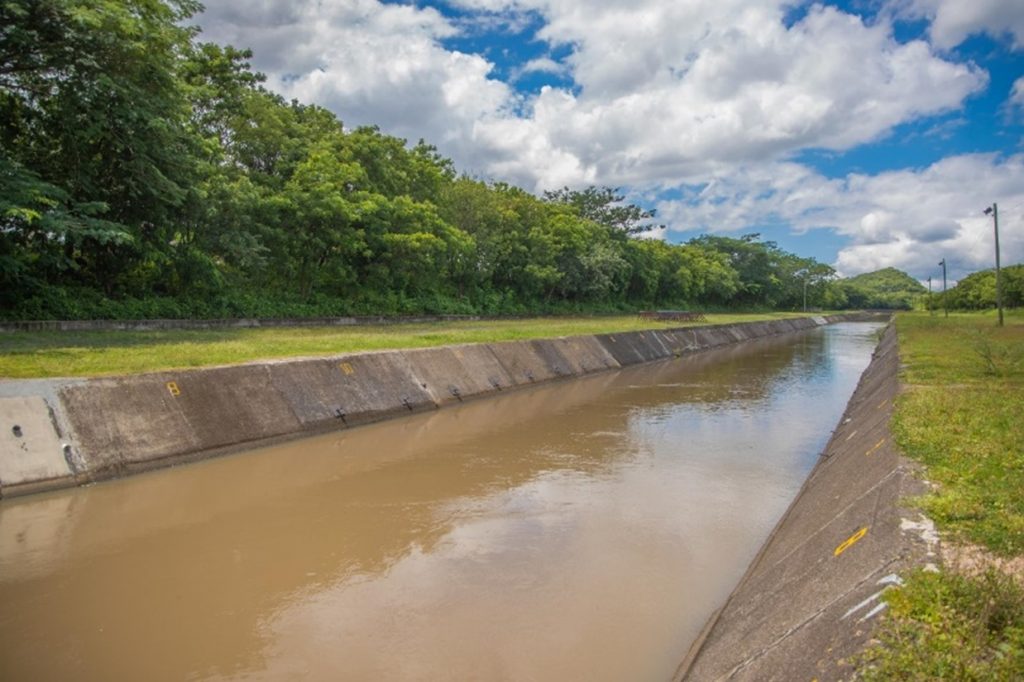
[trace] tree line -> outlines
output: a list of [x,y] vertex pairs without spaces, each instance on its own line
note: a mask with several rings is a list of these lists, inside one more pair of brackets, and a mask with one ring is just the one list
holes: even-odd
[[250,67],[250,51],[199,41],[199,29],[187,23],[201,8],[194,0],[16,0],[0,3],[0,311],[7,318],[85,318],[284,316],[439,312],[483,314],[620,310],[648,307],[838,308],[866,303],[858,290],[837,281],[831,267],[786,251],[756,235],[732,237],[705,235],[678,245],[638,236],[659,229],[653,212],[627,203],[614,187],[564,188],[538,197],[512,185],[463,176],[428,142],[409,144],[374,127],[346,128],[334,114],[319,106],[286,100],[263,87],[264,78]]
[[[996,274],[994,268],[969,274],[947,291],[944,301],[942,291],[933,291],[926,301],[927,308],[934,310],[941,309],[945,306],[950,309],[967,310],[980,310],[996,308]],[[1024,305],[1024,263],[1001,268],[1000,279],[1003,306],[1007,308],[1017,308]]]

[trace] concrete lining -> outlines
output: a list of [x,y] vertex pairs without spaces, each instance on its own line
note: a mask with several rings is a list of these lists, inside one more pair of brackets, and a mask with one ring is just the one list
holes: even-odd
[[[729,343],[816,327],[814,319],[802,318],[732,325],[676,328],[624,333],[354,354],[82,380],[0,381],[0,431],[10,431],[16,423],[32,424],[33,443],[0,438],[0,497],[77,485],[137,471],[216,455],[269,441],[296,437],[426,410],[520,386],[680,356]],[[829,321],[858,319],[850,314]],[[23,460],[23,444],[32,455]]]
[[410,365],[402,353],[388,351],[314,360],[276,363],[269,366],[273,385],[284,397],[304,428],[315,430],[325,430],[375,421],[389,416],[436,408],[433,399],[415,379]]
[[511,387],[515,384],[487,345],[478,344],[422,349],[404,352],[404,356],[409,363],[412,374],[418,384],[428,393],[435,404],[442,405]]
[[557,377],[553,370],[541,355],[535,346],[528,341],[488,344],[488,347],[501,364],[512,383],[517,386],[527,385],[532,383],[548,381]]
[[0,460],[0,485],[16,487],[30,486],[73,476],[73,471],[65,457],[62,439],[51,412],[44,399],[39,396],[0,397],[0,422],[9,427],[0,430],[0,450],[6,454]]

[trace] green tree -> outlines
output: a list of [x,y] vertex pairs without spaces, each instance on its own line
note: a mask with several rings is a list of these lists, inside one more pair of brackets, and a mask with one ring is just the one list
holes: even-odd
[[573,190],[567,187],[557,190],[544,192],[544,199],[549,202],[563,204],[573,207],[580,217],[610,228],[623,235],[633,235],[665,227],[648,222],[656,216],[655,210],[646,210],[636,205],[625,203],[625,196],[621,194],[618,188],[590,186],[582,190]]
[[67,206],[106,208],[104,218],[120,237],[112,240],[110,230],[67,233],[44,246],[49,249],[60,248],[77,281],[115,294],[148,270],[146,262],[172,251],[176,216],[190,198],[189,188],[194,178],[192,138],[186,132],[188,105],[176,71],[179,55],[188,49],[194,30],[182,25],[200,6],[190,0],[13,0],[0,4],[0,138],[12,161],[42,182],[59,189]]

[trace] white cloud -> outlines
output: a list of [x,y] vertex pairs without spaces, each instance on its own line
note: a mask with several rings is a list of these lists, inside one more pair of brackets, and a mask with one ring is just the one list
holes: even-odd
[[1011,89],[1007,104],[1010,111],[1015,112],[1019,116],[1024,116],[1024,77],[1020,77],[1014,82]]
[[[748,0],[700,0],[686,4],[664,0],[518,0],[510,4],[488,0],[465,0],[461,4],[511,16],[532,12],[544,18],[538,36],[555,46],[572,45],[566,62],[576,85],[575,91],[547,88],[524,103],[508,85],[491,77],[492,66],[484,57],[445,50],[440,41],[459,30],[433,9],[380,4],[375,0],[348,0],[328,5],[300,4],[280,13],[268,4],[211,0],[201,20],[212,38],[255,47],[258,67],[269,72],[271,86],[289,96],[326,105],[348,123],[376,123],[390,133],[433,141],[461,167],[537,189],[594,182],[618,185],[666,185],[698,179],[725,166],[780,158],[809,147],[842,150],[883,137],[897,124],[959,107],[965,97],[985,86],[986,74],[977,68],[940,59],[922,42],[896,43],[886,22],[871,25],[833,8],[813,6],[802,21],[788,28],[783,22],[784,2],[765,3]],[[526,69],[563,69],[557,62],[541,59],[525,65]]]
[[375,124],[387,132],[414,140],[422,137],[447,149],[450,154],[466,156],[474,122],[491,116],[500,116],[516,100],[508,85],[488,77],[493,66],[484,57],[444,49],[439,42],[459,31],[435,9],[383,4],[375,0],[346,0],[332,3],[306,2],[285,3],[284,10],[269,1],[212,0],[199,18],[205,39],[254,48],[254,67],[268,74],[267,86],[287,97],[322,105],[337,113],[347,126]]
[[567,66],[554,60],[549,57],[539,57],[529,61],[516,71],[519,75],[530,73],[548,73],[558,75],[568,74],[569,71]]
[[992,266],[994,254],[992,220],[981,212],[994,200],[1001,204],[1001,244],[1004,263],[1024,262],[1024,154],[1004,159],[990,153],[949,157],[923,169],[886,172],[872,176],[852,174],[842,179],[829,179],[799,164],[781,163],[744,168],[703,187],[691,187],[685,200],[662,202],[658,214],[678,229],[721,231],[749,231],[772,221],[789,224],[800,230],[831,228],[851,242],[839,252],[835,266],[846,276],[893,266],[922,278],[935,270],[935,263],[946,257],[952,277]]
[[986,33],[998,38],[1010,35],[1014,49],[1024,49],[1024,3],[1012,0],[895,0],[890,4],[897,16],[928,19],[931,23],[929,31],[933,43],[943,49],[952,49],[972,35]]

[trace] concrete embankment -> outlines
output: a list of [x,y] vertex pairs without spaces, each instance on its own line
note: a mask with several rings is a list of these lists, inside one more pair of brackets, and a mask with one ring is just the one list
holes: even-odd
[[666,359],[755,338],[794,332],[860,317],[847,315],[737,324],[345,355],[81,380],[0,381],[0,497],[77,485],[219,454],[276,440],[288,439],[427,410],[521,386]]
[[853,672],[850,656],[864,649],[875,619],[885,608],[881,592],[899,582],[898,572],[934,561],[931,525],[919,515],[901,507],[902,499],[923,492],[912,464],[898,453],[888,426],[898,389],[899,364],[896,331],[888,326],[832,438],[804,486],[722,609],[714,615],[676,673],[676,680],[847,680]]

